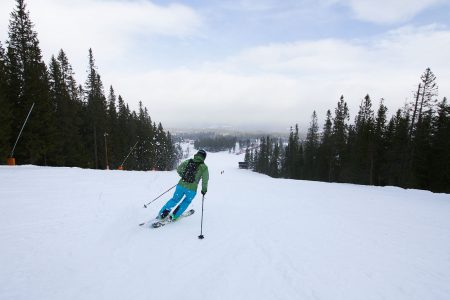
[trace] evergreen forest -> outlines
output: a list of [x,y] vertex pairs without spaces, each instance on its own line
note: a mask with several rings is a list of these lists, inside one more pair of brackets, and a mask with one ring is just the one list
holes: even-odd
[[[132,111],[122,97],[118,95],[112,86],[105,88],[95,62],[93,50],[86,51],[86,60],[88,64],[86,81],[82,85],[76,82],[73,69],[66,54],[61,48],[46,65],[43,60],[38,38],[24,0],[17,0],[15,9],[10,16],[8,39],[3,45],[0,41],[0,148],[1,164],[5,163],[7,157],[13,156],[19,164],[78,167],[99,169],[124,167],[133,170],[168,170],[173,168],[179,160],[180,152],[174,145],[170,132],[165,131],[161,123],[157,123],[151,119],[148,109],[139,102],[138,111]],[[30,116],[18,141],[17,138],[28,115]]]
[[[8,38],[3,44],[0,40],[0,164],[5,164],[8,157],[14,157],[18,164],[77,167],[100,169],[123,167],[130,170],[172,170],[181,158],[181,149],[174,144],[172,135],[150,117],[148,109],[140,102],[137,111],[131,109],[120,94],[115,91],[113,86],[105,87],[96,64],[92,48],[86,50],[87,76],[83,84],[76,82],[74,71],[65,52],[61,48],[46,64],[43,60],[38,38],[24,0],[16,0],[16,6],[10,16]],[[389,111],[382,98],[376,108],[368,94],[362,100],[358,111],[351,123],[349,109],[343,95],[337,102],[335,109],[326,111],[323,124],[319,125],[318,113],[314,111],[304,139],[300,138],[298,125],[292,127],[287,141],[269,137],[261,138],[257,147],[247,147],[245,160],[253,170],[273,177],[383,186],[388,185],[450,193],[450,107],[445,96],[439,99],[437,77],[428,67],[420,76],[414,93],[409,103],[393,112]],[[233,148],[237,141],[235,136],[199,138],[194,146],[211,151],[219,151]]]
[[216,135],[210,136],[201,137],[195,140],[194,147],[197,149],[203,149],[210,152],[228,151],[235,148],[237,140],[237,137],[233,136],[221,135]]
[[253,170],[274,177],[383,186],[390,185],[405,188],[413,188],[430,190],[434,192],[450,192],[450,107],[445,97],[438,101],[438,87],[435,74],[428,67],[421,76],[412,101],[388,117],[388,110],[382,98],[377,108],[373,107],[372,99],[367,94],[362,100],[353,124],[350,123],[350,113],[345,98],[341,96],[334,111],[328,110],[322,128],[319,124],[317,113],[313,111],[305,140],[300,139],[298,125],[291,129],[287,143],[270,137],[261,138],[257,149],[247,149],[245,159]]

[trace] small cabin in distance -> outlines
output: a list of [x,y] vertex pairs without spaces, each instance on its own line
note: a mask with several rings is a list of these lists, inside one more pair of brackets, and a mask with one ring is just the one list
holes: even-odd
[[247,169],[249,168],[248,163],[249,162],[240,162],[238,163],[239,165],[239,169]]

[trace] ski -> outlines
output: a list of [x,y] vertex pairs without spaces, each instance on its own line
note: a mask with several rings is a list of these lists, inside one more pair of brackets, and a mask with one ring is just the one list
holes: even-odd
[[[167,223],[171,223],[171,222],[168,218],[161,220],[156,218],[146,222],[140,223],[139,226],[149,225],[150,224],[153,228],[157,228],[166,225]],[[181,218],[187,217],[193,214],[194,214],[195,211],[194,208],[183,213],[177,220],[177,221]],[[159,224],[159,227],[158,225],[154,226],[155,224]]]
[[142,226],[155,223],[156,222],[161,220],[157,218],[153,218],[155,219],[152,219],[148,221],[140,223],[139,226]]
[[[152,227],[154,228],[158,228],[166,225],[167,224],[174,222],[175,221],[172,221],[168,218],[167,218],[163,220],[159,220],[151,224]],[[182,218],[183,218],[193,215],[195,211],[196,210],[192,209],[185,212],[179,217],[178,218],[175,222],[177,222]]]

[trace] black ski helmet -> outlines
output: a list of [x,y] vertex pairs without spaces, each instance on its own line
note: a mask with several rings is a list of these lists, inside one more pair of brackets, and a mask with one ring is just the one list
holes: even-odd
[[201,156],[205,159],[207,155],[206,151],[202,149],[200,149],[197,153],[197,155]]

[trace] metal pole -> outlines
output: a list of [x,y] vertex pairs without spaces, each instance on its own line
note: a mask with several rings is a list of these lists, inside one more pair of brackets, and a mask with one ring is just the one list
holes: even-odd
[[27,116],[23,125],[17,138],[13,148],[10,154],[10,157],[13,157],[14,151],[19,139],[26,124],[33,108],[35,104],[34,101]]
[[109,169],[108,159],[107,144],[107,138],[106,138],[108,134],[107,132],[104,133],[105,143],[105,148],[106,164],[106,169]]
[[98,169],[98,154],[97,143],[96,130],[96,126],[94,123],[94,133],[93,131],[94,137],[94,148],[95,164],[95,169]]
[[123,166],[123,165],[128,158],[131,153],[134,149],[138,143],[140,141],[137,141],[128,154],[122,163],[121,166]]
[[200,239],[204,239],[204,235],[202,234],[203,224],[203,219],[204,203],[204,194],[202,197],[202,207],[201,222],[201,232],[199,236],[197,237]]

